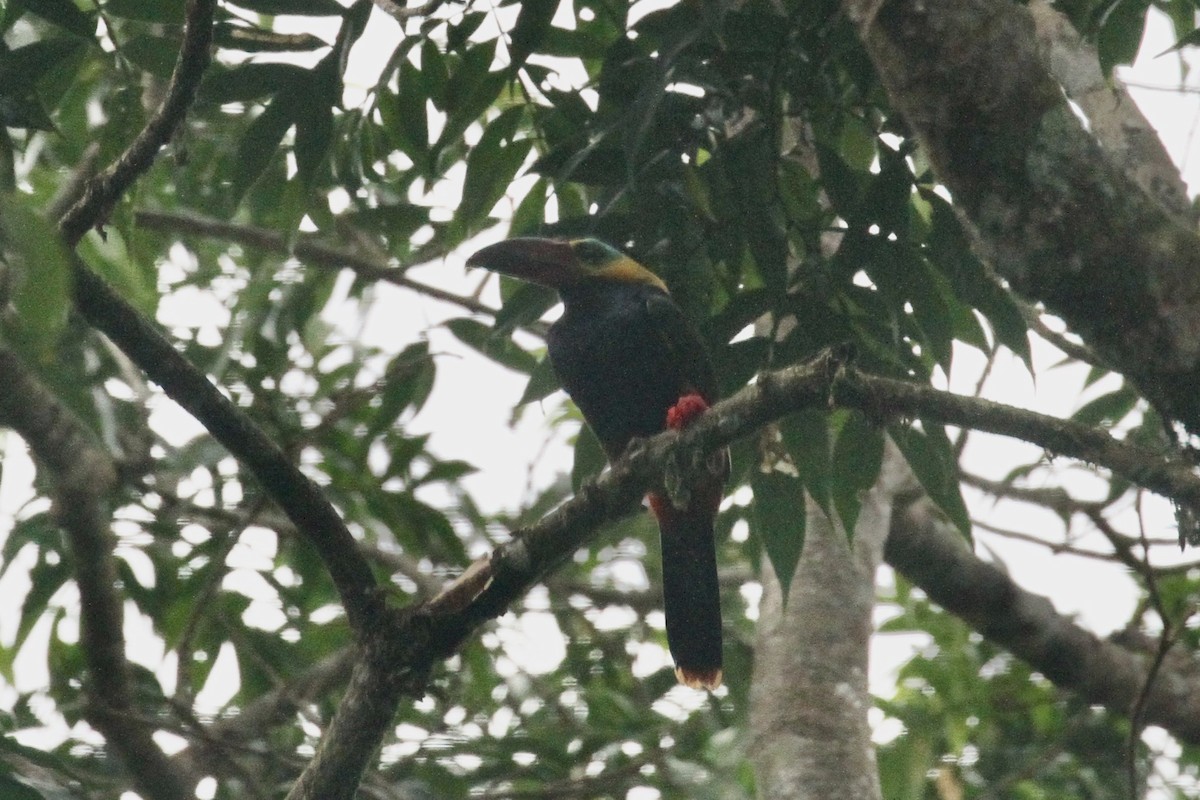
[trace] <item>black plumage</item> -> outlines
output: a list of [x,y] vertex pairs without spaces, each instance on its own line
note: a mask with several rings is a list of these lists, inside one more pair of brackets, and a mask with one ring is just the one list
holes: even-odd
[[[676,428],[717,400],[717,383],[711,362],[700,336],[668,294],[665,285],[648,270],[605,244],[589,239],[566,242],[538,239],[515,239],[485,248],[467,262],[556,288],[564,303],[564,312],[547,334],[548,355],[561,384],[578,406],[612,462],[621,455],[634,437],[648,437],[667,428],[669,416]],[[651,507],[659,521],[662,547],[664,604],[669,646],[680,680],[689,686],[715,688],[721,682],[721,621],[713,525],[727,470],[725,461],[698,486],[689,487],[687,502],[678,508],[663,493],[650,494]]]

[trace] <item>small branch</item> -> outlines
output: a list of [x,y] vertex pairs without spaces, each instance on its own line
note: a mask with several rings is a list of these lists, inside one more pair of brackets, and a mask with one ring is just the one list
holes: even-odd
[[346,682],[354,663],[355,648],[347,647],[328,655],[282,685],[260,695],[248,703],[236,716],[220,719],[195,731],[197,747],[181,751],[175,758],[180,761],[190,770],[201,768],[205,762],[203,751],[209,748],[228,750],[261,740],[275,727],[294,720],[297,710],[308,706]]
[[121,759],[139,792],[152,800],[184,800],[191,797],[194,779],[171,763],[151,738],[152,729],[137,718],[123,635],[123,601],[117,589],[119,581],[113,555],[114,538],[104,498],[118,485],[116,465],[97,445],[87,428],[9,351],[0,349],[0,375],[4,376],[5,387],[0,393],[0,425],[12,427],[28,444],[39,462],[53,477],[54,518],[67,534],[74,561],[73,567],[80,598],[81,645],[88,671],[86,717]]
[[970,428],[1024,440],[1043,447],[1053,456],[1067,456],[1101,467],[1190,508],[1200,511],[1200,477],[1185,460],[1164,455],[1122,442],[1104,430],[982,399],[962,397],[914,383],[870,375],[848,368],[843,370],[832,386],[833,398],[837,404],[860,409],[878,419],[897,417],[916,417],[940,423]]
[[1015,301],[1018,308],[1030,329],[1070,358],[1085,364],[1107,370],[1112,370],[1090,348],[1072,341],[1065,335],[1051,329],[1043,319],[1043,315],[1034,304],[1017,297]]
[[1142,686],[1151,686],[1144,705],[1144,723],[1161,726],[1181,740],[1193,744],[1200,743],[1200,691],[1194,675],[1168,661],[1152,684],[1146,684],[1152,658],[1112,641],[1103,641],[1056,612],[1048,599],[1022,589],[998,568],[973,556],[954,527],[945,521],[927,498],[895,513],[885,555],[886,561],[943,608],[959,617],[992,642],[1010,651],[1062,688],[1073,691],[1086,702],[1100,704],[1119,714],[1128,715]]
[[341,517],[318,488],[251,419],[215,387],[203,373],[179,354],[153,323],[126,302],[107,283],[77,262],[75,306],[91,324],[108,335],[165,393],[190,413],[255,476],[266,493],[287,515],[320,554],[338,590],[352,628],[361,632],[382,605],[371,569]]
[[460,307],[473,313],[495,316],[496,310],[471,297],[465,297],[407,277],[401,269],[387,266],[354,253],[321,243],[310,236],[301,236],[294,242],[271,230],[188,214],[142,210],[135,213],[135,223],[144,229],[215,238],[286,256],[293,256],[311,265],[325,269],[349,269],[364,279],[384,281]]
[[[759,376],[755,384],[719,403],[683,432],[668,431],[636,444],[606,472],[533,526],[514,532],[513,540],[496,548],[489,558],[477,561],[432,600],[413,610],[385,613],[368,633],[344,699],[314,758],[289,796],[289,800],[351,798],[368,758],[383,737],[401,697],[422,692],[433,664],[452,655],[479,625],[503,613],[509,605],[591,538],[605,522],[635,511],[647,490],[659,483],[665,470],[680,473],[685,484],[688,473],[704,469],[708,454],[794,411],[832,404],[863,410],[878,419],[898,415],[923,418],[1017,436],[1109,467],[1122,474],[1135,473],[1149,485],[1161,487],[1182,503],[1195,503],[1200,496],[1200,480],[1182,463],[1120,443],[1103,431],[975,398],[959,397],[921,385],[861,374],[828,352],[809,362]],[[1147,714],[1165,714],[1152,699]],[[978,622],[999,625],[976,609]],[[1122,683],[1109,691],[1130,690],[1131,683]],[[1200,726],[1193,721],[1195,739],[1200,742]],[[1067,668],[1051,664],[1058,676]]]
[[88,181],[81,196],[59,220],[59,229],[70,247],[74,247],[88,230],[103,223],[113,207],[138,177],[149,169],[159,151],[169,140],[186,115],[209,61],[216,0],[188,0],[182,45],[164,100],[147,124],[120,157],[106,170]]
[[[1063,487],[1033,487],[1013,485],[1007,482],[991,480],[968,472],[961,472],[961,478],[963,483],[999,498],[1014,500],[1039,506],[1047,509],[1066,519],[1075,513],[1089,514],[1094,511],[1101,511],[1108,505],[1102,501],[1085,501],[1074,498]],[[1170,540],[1173,545],[1178,543],[1174,540]]]

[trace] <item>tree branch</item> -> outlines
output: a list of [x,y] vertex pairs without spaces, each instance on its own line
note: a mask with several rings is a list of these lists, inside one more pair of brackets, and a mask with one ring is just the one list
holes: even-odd
[[449,653],[482,621],[503,612],[507,605],[590,538],[601,523],[636,509],[645,490],[657,484],[663,472],[685,473],[704,468],[706,455],[784,416],[803,409],[828,405],[857,409],[881,421],[900,416],[956,425],[1021,438],[1056,452],[1100,465],[1190,507],[1200,508],[1200,479],[1186,463],[1121,442],[1102,430],[978,398],[958,396],[923,385],[865,374],[843,363],[828,352],[807,363],[760,375],[755,384],[719,403],[682,433],[667,432],[640,443],[593,483],[536,524],[514,534],[514,540],[497,548],[488,560],[478,561],[423,609],[448,624],[443,645]]
[[664,472],[672,475],[671,485],[689,485],[688,475],[705,468],[708,454],[794,411],[832,404],[861,410],[880,420],[897,415],[930,419],[1024,438],[1066,455],[1084,458],[1164,490],[1179,502],[1200,506],[1200,480],[1185,464],[1117,441],[1104,431],[975,398],[955,396],[923,385],[862,374],[828,352],[807,363],[760,375],[754,384],[716,405],[683,432],[668,431],[636,444],[603,475],[532,526],[515,532],[511,541],[496,548],[489,558],[477,561],[430,602],[414,609],[382,616],[379,625],[370,630],[346,694],[314,760],[289,795],[289,800],[350,798],[368,757],[380,743],[401,697],[421,692],[434,663],[453,654],[481,624],[505,612],[510,604],[596,534],[603,523],[634,511],[648,489],[662,484]]
[[938,176],[955,197],[955,206],[972,223],[981,253],[1015,290],[1039,301],[1069,324],[1103,360],[1127,376],[1167,419],[1180,421],[1192,432],[1200,428],[1200,280],[1200,236],[1143,191],[1113,163],[1071,111],[1060,86],[1044,67],[1028,9],[1002,0],[842,0],[895,107],[919,137]]
[[456,294],[407,277],[402,270],[382,264],[354,253],[324,244],[310,236],[302,235],[294,242],[272,230],[213,219],[191,214],[142,210],[135,213],[135,223],[144,229],[215,238],[286,256],[293,256],[309,264],[325,269],[349,269],[366,280],[381,280],[460,307],[471,312],[492,316],[496,315],[496,310],[473,298]]
[[[926,497],[895,513],[884,559],[944,608],[959,617],[996,644],[1013,653],[1062,688],[1074,691],[1087,702],[1101,704],[1118,714],[1128,715],[1146,681],[1151,659],[1111,641],[1107,643],[1058,614],[1047,599],[1018,587],[1005,573],[971,554],[958,534]],[[1167,660],[1150,690],[1145,703],[1144,722],[1161,726],[1186,743],[1200,743],[1200,686],[1192,675]]]
[[108,169],[88,180],[81,196],[59,220],[59,229],[70,247],[74,247],[90,228],[102,224],[120,198],[152,164],[159,151],[169,140],[186,115],[210,58],[216,0],[188,0],[182,45],[164,100],[147,124],[124,152]]
[[1141,112],[1122,81],[1104,75],[1095,46],[1084,39],[1065,15],[1045,0],[1032,0],[1028,5],[1049,69],[1069,97],[1079,105],[1089,122],[1092,135],[1101,143],[1109,157],[1149,195],[1186,223],[1193,220],[1195,215],[1188,197],[1186,184],[1153,127]]
[[[91,324],[109,336],[168,395],[194,416],[259,479],[264,490],[289,516],[320,553],[339,592],[352,628],[361,632],[382,605],[370,567],[358,551],[353,536],[321,492],[242,411],[226,398],[206,377],[178,353],[157,328],[77,259],[74,270],[76,307]],[[189,0],[183,43],[163,104],[115,164],[89,181],[80,200],[59,221],[60,230],[70,246],[75,246],[86,230],[99,223],[121,194],[145,171],[186,114],[209,58],[215,0]]]
[[11,351],[0,349],[0,372],[6,384],[0,394],[0,424],[13,428],[28,444],[40,464],[53,476],[54,518],[65,532],[74,558],[73,570],[80,595],[81,644],[88,671],[86,716],[125,765],[138,790],[153,800],[184,800],[191,797],[195,779],[172,763],[152,740],[152,730],[138,719],[123,635],[123,600],[117,588],[120,582],[112,554],[114,539],[104,498],[118,485],[116,465],[96,444],[88,429],[39,381]]

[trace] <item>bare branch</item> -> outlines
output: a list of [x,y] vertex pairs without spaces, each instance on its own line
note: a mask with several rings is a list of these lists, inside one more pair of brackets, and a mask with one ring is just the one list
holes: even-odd
[[495,316],[496,310],[473,298],[459,295],[407,277],[402,269],[385,265],[352,252],[322,243],[312,236],[301,236],[294,243],[273,230],[222,221],[196,215],[142,210],[135,214],[135,224],[146,229],[215,238],[287,256],[293,256],[309,264],[325,269],[349,269],[365,279],[384,281],[457,306],[474,313]]
[[103,223],[112,208],[140,175],[150,168],[159,151],[169,140],[186,115],[209,61],[216,0],[188,0],[182,46],[163,102],[144,128],[115,162],[106,170],[88,181],[81,196],[59,221],[60,231],[69,245],[73,248],[89,229]]
[[[958,534],[926,497],[894,516],[884,559],[945,609],[960,617],[987,638],[1022,659],[1059,686],[1075,692],[1087,702],[1101,704],[1119,714],[1128,715],[1149,674],[1151,657],[1099,638],[1055,612],[1049,600],[1020,588],[1001,570],[974,557]],[[1147,724],[1160,725],[1185,742],[1200,743],[1200,686],[1192,676],[1166,662],[1146,697],[1144,719]]]

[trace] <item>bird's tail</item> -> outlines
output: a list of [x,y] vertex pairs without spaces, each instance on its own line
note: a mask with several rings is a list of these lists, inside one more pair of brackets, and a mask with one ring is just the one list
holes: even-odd
[[668,498],[659,494],[650,494],[651,507],[659,523],[662,549],[664,606],[669,649],[676,666],[676,675],[682,684],[695,688],[716,689],[722,682],[722,624],[714,536],[714,521],[721,490],[717,485],[714,499],[698,492],[686,509],[676,508]]

